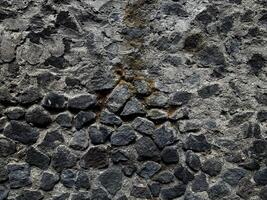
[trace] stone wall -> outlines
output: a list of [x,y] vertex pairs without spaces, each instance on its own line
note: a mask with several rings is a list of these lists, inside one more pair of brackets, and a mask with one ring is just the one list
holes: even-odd
[[0,0],[0,200],[133,200],[137,199],[170,200],[267,200],[267,70],[266,66],[267,46],[267,4],[265,0]]

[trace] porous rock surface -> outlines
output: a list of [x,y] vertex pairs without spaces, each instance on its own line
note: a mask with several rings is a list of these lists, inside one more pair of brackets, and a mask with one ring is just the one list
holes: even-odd
[[0,200],[133,200],[137,199],[182,200],[267,200],[267,57],[267,0],[0,0]]

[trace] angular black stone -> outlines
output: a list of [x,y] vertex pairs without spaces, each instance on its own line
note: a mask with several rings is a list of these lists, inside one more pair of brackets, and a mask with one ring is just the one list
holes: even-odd
[[163,4],[162,8],[162,12],[167,15],[175,15],[181,17],[187,17],[188,15],[188,13],[183,9],[182,5],[181,5],[177,3],[167,3]]
[[231,191],[230,190],[226,184],[222,182],[218,182],[220,183],[217,183],[211,187],[210,188],[208,191],[208,195],[211,200],[219,200],[229,195]]
[[107,109],[103,110],[100,114],[100,122],[107,125],[113,125],[120,126],[122,124],[122,120],[119,118],[121,117],[119,117],[113,113],[109,111],[107,110],[109,109]]
[[93,124],[88,128],[88,132],[91,140],[91,143],[95,145],[103,144],[108,140],[110,136],[113,132],[113,129],[107,126],[100,124]]
[[257,113],[257,118],[260,122],[264,122],[267,121],[267,110],[262,110]]
[[266,167],[264,168],[263,168],[257,171],[254,176],[254,180],[257,184],[262,185],[267,185],[267,167]]
[[0,186],[0,199],[4,200],[7,199],[9,193],[9,189],[8,188],[4,186]]
[[148,185],[151,193],[153,197],[159,197],[160,192],[161,188],[161,184],[156,182],[154,182]]
[[186,184],[194,179],[194,174],[191,173],[187,168],[182,166],[182,165],[179,164],[175,169],[174,172],[174,174],[177,178],[178,179],[185,183]]
[[121,150],[115,149],[117,150],[112,151],[111,160],[112,158],[113,163],[116,163],[125,162],[129,160],[129,158],[126,153],[127,152],[125,152]]
[[168,96],[163,93],[159,92],[155,92],[150,95],[150,96],[146,98],[146,104],[151,107],[157,107],[161,108],[166,106],[168,102]]
[[15,153],[16,151],[16,145],[14,141],[13,143],[13,141],[9,139],[4,137],[0,137],[0,157],[6,157]]
[[241,168],[230,168],[232,169],[228,169],[223,173],[222,178],[222,180],[229,184],[229,185],[234,186],[238,185],[239,181],[244,177],[246,176],[247,172],[247,171]]
[[69,199],[74,200],[90,200],[90,196],[89,192],[79,192],[77,193],[73,193],[71,194],[71,198]]
[[43,96],[40,91],[41,90],[35,87],[30,87],[26,89],[18,96],[18,101],[19,103],[25,105],[25,104],[29,105],[27,104],[32,104],[38,102]]
[[108,196],[107,192],[100,188],[92,190],[92,193],[91,200],[110,200],[110,198]]
[[186,140],[184,144],[184,148],[187,150],[192,150],[196,152],[202,152],[209,151],[211,149],[211,145],[207,142],[205,135],[202,134],[198,135],[194,135],[190,134],[186,139]]
[[202,87],[199,91],[198,89],[198,95],[202,98],[208,98],[219,94],[220,93],[220,89],[219,84],[212,84],[214,85],[210,85]]
[[138,117],[131,123],[133,124],[131,124],[134,129],[139,132],[146,135],[152,135],[154,132],[155,128],[156,128],[154,123],[151,121],[145,118]]
[[76,184],[75,182],[75,187],[78,189],[82,188],[85,189],[90,189],[90,180],[87,172],[82,170],[80,170],[77,175]]
[[74,121],[74,125],[77,130],[79,130],[86,125],[89,124],[94,121],[96,116],[95,113],[94,113],[90,111],[86,112],[88,111],[81,111],[75,116]]
[[161,153],[161,157],[162,161],[166,164],[175,164],[179,162],[179,155],[176,147],[172,146],[168,146],[164,148]]
[[36,148],[31,146],[32,147],[29,147],[26,153],[26,157],[25,161],[30,164],[30,165],[35,166],[41,169],[47,169],[50,163],[50,159],[47,155],[40,151]]
[[201,162],[199,157],[198,156],[198,155],[191,151],[187,151],[186,154],[186,163],[192,170],[197,171],[199,170],[201,166]]
[[86,149],[89,145],[89,138],[88,133],[84,130],[79,130],[74,133],[69,145],[72,149],[79,150],[81,151]]
[[7,165],[6,161],[5,161],[1,159],[0,160],[0,183],[3,182],[5,182],[8,178],[8,172],[6,166]]
[[191,187],[193,192],[200,192],[207,191],[209,186],[208,182],[207,181],[206,175],[202,173],[200,174],[195,176],[195,178],[192,183],[192,186]]
[[179,106],[189,103],[189,102],[192,98],[193,94],[185,91],[180,91],[173,93],[170,97],[169,101],[169,105],[174,106]]
[[68,100],[68,108],[72,109],[83,110],[93,106],[96,104],[96,95],[90,94],[80,94],[78,95],[77,95],[73,97]]
[[142,177],[146,179],[148,179],[152,177],[154,175],[161,169],[161,165],[153,161],[148,161],[146,162],[138,169],[137,174]]
[[49,191],[53,190],[54,187],[59,180],[59,176],[55,173],[50,171],[44,171],[41,178],[40,183],[40,189],[41,189],[45,191]]
[[265,66],[266,61],[264,57],[260,54],[256,53],[258,54],[253,54],[251,58],[250,59],[247,64],[250,65],[251,69],[252,72],[256,75],[260,74],[259,73],[266,65]]
[[43,99],[42,104],[45,108],[52,109],[63,109],[65,106],[65,99],[64,95],[53,92],[51,92],[47,94],[46,95]]
[[20,142],[24,144],[34,144],[37,140],[39,136],[39,134],[36,129],[33,128],[29,125],[23,122],[22,122],[11,120],[9,124],[5,127],[4,131],[4,135],[9,138]]
[[111,136],[111,144],[115,146],[124,146],[128,145],[133,142],[136,138],[136,135],[134,130],[130,125],[124,124],[118,128],[116,132],[114,132]]
[[63,169],[70,168],[76,165],[77,160],[77,156],[70,151],[71,150],[66,147],[67,146],[61,145],[57,147],[55,153],[53,153],[52,158],[52,166],[55,170],[59,172],[63,170]]
[[37,146],[44,150],[52,150],[54,149],[65,141],[63,136],[59,130],[51,130],[53,131],[48,131],[45,135],[45,136],[42,142]]
[[160,172],[161,173],[155,175],[152,179],[152,180],[163,184],[167,184],[173,182],[175,178],[175,176],[169,171],[164,171]]
[[131,98],[125,105],[122,112],[120,114],[121,116],[126,117],[127,117],[140,114],[145,114],[144,107],[140,101],[135,98]]
[[145,199],[151,199],[151,194],[149,188],[145,186],[141,185],[140,186],[138,185],[133,185],[133,187],[132,187],[130,192],[130,196],[132,196],[136,198]]
[[135,145],[135,149],[137,152],[138,156],[138,160],[159,160],[160,158],[160,154],[159,150],[151,138],[147,137],[142,137],[136,141]]
[[263,200],[267,199],[267,186],[266,186],[262,188],[259,194],[260,198]]
[[31,170],[29,165],[25,163],[11,163],[7,165],[7,167],[9,179],[10,188],[13,189],[21,188],[24,187],[28,186],[32,184],[31,177]]
[[72,126],[72,124],[73,118],[71,114],[67,112],[62,112],[64,113],[60,113],[59,116],[58,114],[55,120],[57,124],[58,123],[61,127],[67,128],[71,128]]
[[163,188],[161,191],[161,196],[163,200],[170,200],[180,197],[184,195],[186,190],[186,185],[183,184],[183,183],[179,183],[175,185],[168,188]]
[[64,186],[68,188],[72,188],[75,184],[77,176],[77,171],[72,169],[66,169],[62,171],[60,177],[60,181]]
[[203,163],[201,170],[202,168],[202,171],[211,176],[215,176],[219,175],[222,169],[223,164],[219,159],[215,158],[211,158],[207,160]]
[[164,148],[164,147],[172,144],[176,142],[177,140],[177,132],[173,126],[168,122],[165,123],[157,129],[155,131],[152,137],[153,137],[154,141],[160,149]]
[[124,166],[122,170],[125,176],[130,177],[137,171],[137,168],[135,164],[128,164]]
[[107,167],[109,165],[108,152],[106,148],[102,146],[98,146],[96,147],[91,147],[82,157],[80,163],[81,167],[86,168],[84,169],[89,169],[90,167],[95,168],[99,168],[99,169]]
[[22,192],[21,190],[20,196],[19,194],[16,198],[16,200],[40,200],[44,198],[44,196],[40,191],[34,190],[24,190]]
[[43,107],[36,105],[33,106],[27,110],[25,117],[27,122],[32,124],[38,127],[44,127],[48,125],[52,122],[52,120],[49,114]]
[[200,51],[198,57],[200,61],[201,64],[205,66],[215,65],[216,66],[224,66],[226,61],[225,60],[224,54],[221,51],[219,47],[214,45],[209,45],[211,46],[207,46]]
[[121,189],[122,185],[122,179],[123,175],[121,171],[121,169],[117,168],[113,167],[115,168],[110,168],[105,171],[99,176],[99,180],[100,182],[110,194],[114,195]]

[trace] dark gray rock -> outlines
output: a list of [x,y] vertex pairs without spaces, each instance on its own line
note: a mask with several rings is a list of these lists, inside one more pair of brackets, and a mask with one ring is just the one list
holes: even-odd
[[263,168],[257,171],[254,176],[254,180],[257,184],[262,185],[267,185],[267,167],[266,167],[264,168]]
[[179,155],[177,150],[176,147],[172,146],[168,146],[164,148],[161,153],[161,157],[162,161],[166,164],[175,164],[179,162]]
[[194,174],[192,173],[185,167],[180,164],[174,169],[174,175],[175,175],[177,179],[181,180],[183,183],[188,184],[188,182],[192,181],[194,178]]
[[267,106],[267,102],[266,104],[267,100],[267,93],[259,93],[261,92],[257,93],[256,97],[255,97],[257,101],[259,104]]
[[21,94],[19,94],[18,98],[18,102],[23,105],[27,105],[35,103],[39,101],[43,96],[40,91],[40,89],[36,87],[28,87],[30,88],[26,88]]
[[238,185],[239,181],[244,177],[246,176],[247,172],[247,171],[241,168],[230,168],[232,169],[228,169],[223,173],[222,178],[222,180],[229,184],[229,185],[234,186]]
[[159,92],[155,92],[150,95],[150,96],[146,98],[146,104],[151,107],[157,107],[161,108],[166,106],[168,102],[168,98],[166,94]]
[[243,113],[238,113],[234,115],[232,119],[229,120],[229,126],[231,127],[238,126],[249,120],[253,114],[253,112],[245,112]]
[[123,109],[123,110],[120,115],[124,117],[142,114],[145,114],[144,106],[142,104],[139,100],[133,97],[125,104],[125,105]]
[[131,125],[132,125],[133,128],[137,131],[143,134],[148,135],[152,135],[154,132],[155,128],[156,128],[154,123],[151,121],[145,118],[140,117],[136,117],[138,118],[135,118]]
[[187,104],[192,98],[193,94],[185,91],[180,91],[176,92],[172,94],[171,95],[169,101],[169,105],[174,106],[179,106]]
[[9,189],[8,188],[4,186],[0,186],[0,199],[3,200],[7,199],[9,193]]
[[84,130],[78,130],[80,131],[76,131],[73,135],[72,140],[71,138],[69,146],[73,149],[81,151],[86,149],[89,145],[89,138],[88,133]]
[[53,198],[51,199],[56,200],[69,200],[70,194],[68,193],[62,193],[64,194],[57,195],[53,195]]
[[66,169],[62,171],[60,177],[60,181],[65,187],[70,188],[74,187],[76,181],[77,175],[77,171],[73,169]]
[[137,152],[138,156],[138,160],[159,160],[160,158],[160,154],[159,150],[151,138],[147,137],[142,137],[136,141],[135,145],[135,149]]
[[13,143],[13,141],[9,139],[4,137],[0,137],[0,157],[6,157],[15,153],[16,151],[16,145],[14,141]]
[[71,198],[69,199],[74,200],[90,200],[90,196],[89,192],[79,192],[77,193],[73,193],[71,194]]
[[192,170],[197,171],[199,170],[201,166],[201,162],[199,157],[198,156],[198,155],[193,152],[189,150],[189,151],[186,152],[186,163]]
[[93,122],[94,121],[96,116],[95,113],[94,113],[90,111],[86,112],[88,111],[81,111],[75,116],[74,121],[74,125],[77,130],[79,130],[85,126]]
[[198,90],[198,94],[200,97],[205,99],[206,98],[210,98],[210,97],[218,95],[220,93],[220,89],[219,84],[215,84],[211,85],[205,86]]
[[184,144],[184,148],[187,150],[193,150],[195,152],[202,152],[209,151],[211,148],[211,146],[206,139],[205,135],[202,134],[198,135],[194,135],[190,134],[186,139],[186,140]]
[[203,198],[198,195],[191,193],[187,193],[184,198],[184,200],[204,200],[204,198]]
[[178,140],[177,137],[177,132],[173,126],[168,122],[165,123],[157,129],[155,131],[152,137],[153,137],[154,141],[158,146],[161,149],[176,142]]
[[201,64],[205,66],[215,65],[216,66],[224,66],[226,62],[225,59],[224,55],[221,51],[219,47],[215,45],[209,45],[204,48],[199,52],[198,57],[200,61]]
[[17,120],[23,118],[25,114],[25,110],[23,108],[19,107],[9,107],[11,108],[7,108],[5,111],[5,115],[11,120]]
[[96,105],[96,99],[97,101],[96,95],[90,94],[80,94],[73,97],[68,100],[68,108],[72,109],[83,110],[84,110],[95,105]]
[[130,196],[132,196],[136,198],[145,199],[151,199],[151,194],[148,187],[141,185],[133,185],[133,187],[132,187],[130,192]]
[[148,179],[152,177],[154,175],[161,169],[161,165],[153,161],[148,161],[144,163],[138,170],[137,174],[142,177],[146,179]]
[[121,189],[122,185],[122,179],[123,175],[121,171],[121,169],[113,167],[114,168],[110,168],[105,171],[99,176],[99,180],[100,182],[110,194],[114,195]]
[[122,124],[122,120],[119,118],[121,117],[119,117],[113,113],[109,111],[107,110],[109,109],[107,109],[103,110],[100,114],[100,122],[107,125],[113,125],[120,126]]
[[47,94],[46,95],[43,99],[42,104],[45,108],[50,109],[63,109],[65,106],[65,99],[64,95],[53,92],[51,92]]
[[16,198],[16,200],[40,200],[44,198],[44,196],[40,191],[34,190],[23,190]]
[[160,172],[161,173],[155,175],[152,179],[154,181],[158,182],[162,184],[168,184],[174,181],[175,177],[170,171],[164,171]]
[[27,149],[25,161],[30,164],[30,165],[35,166],[41,169],[47,169],[50,163],[50,159],[47,155],[40,151],[36,148],[31,146]]
[[126,84],[120,84],[114,89],[110,95],[107,100],[107,107],[110,111],[115,112],[119,111],[120,107],[121,109],[122,107],[130,97],[131,96],[128,85]]
[[183,184],[183,183],[179,183],[175,185],[168,188],[163,188],[161,191],[161,196],[163,200],[170,200],[180,197],[184,195],[186,190],[186,185]]
[[129,158],[126,153],[126,152],[116,149],[112,151],[111,158],[113,163],[116,163],[125,162],[129,160]]
[[86,168],[84,169],[89,169],[90,167],[95,168],[104,168],[108,166],[109,165],[109,161],[108,152],[106,148],[102,146],[98,146],[96,147],[91,147],[82,157],[80,163],[81,167]]
[[31,175],[31,170],[29,165],[25,163],[9,163],[7,166],[8,173],[9,179],[9,184],[11,189],[15,189],[24,187],[28,186],[32,184]]
[[0,86],[0,103],[4,104],[8,104],[12,103],[12,100],[13,98],[9,91],[6,87],[2,86],[1,88]]
[[123,146],[128,145],[133,142],[136,138],[136,134],[134,130],[130,125],[125,124],[121,126],[111,135],[111,144],[115,146]]
[[183,120],[179,121],[179,130],[184,133],[185,132],[196,132],[200,130],[202,125],[200,121],[198,120]]
[[85,189],[90,189],[90,180],[87,172],[82,170],[78,172],[76,181],[75,186],[78,189],[82,188]]
[[54,169],[59,172],[65,169],[70,168],[76,165],[77,160],[77,156],[73,153],[70,150],[70,149],[63,145],[61,145],[57,147],[55,152],[54,152],[52,156],[52,160],[51,164]]
[[207,160],[203,163],[201,170],[202,168],[202,171],[211,176],[215,176],[219,175],[222,169],[223,164],[219,159],[215,158],[211,158]]
[[9,124],[5,127],[4,131],[4,135],[9,138],[20,142],[24,144],[34,144],[37,140],[39,136],[39,134],[35,128],[33,128],[29,125],[23,122],[22,122],[11,120]]
[[68,112],[64,112],[59,114],[58,114],[55,120],[57,124],[58,123],[61,127],[66,128],[71,128],[72,126],[72,121],[73,119],[72,115]]
[[92,124],[88,129],[88,131],[91,141],[92,144],[97,145],[106,143],[106,142],[109,138],[112,133],[113,133],[113,129],[104,125],[100,124]]
[[164,3],[161,8],[162,12],[166,15],[174,15],[180,17],[187,17],[188,15],[188,13],[183,8],[181,4],[174,2],[170,3]]
[[161,184],[157,182],[154,182],[148,185],[152,196],[155,197],[159,197],[159,196],[161,189]]
[[217,183],[211,187],[210,188],[208,191],[208,195],[211,200],[215,200],[219,199],[218,200],[222,199],[222,198],[227,196],[230,195],[231,191],[230,190],[226,184],[222,182],[218,182],[220,183]]
[[61,144],[63,144],[65,140],[64,139],[63,135],[62,134],[59,130],[51,130],[53,131],[48,131],[45,135],[45,136],[42,142],[37,146],[44,150],[52,150],[54,149]]
[[191,187],[193,192],[200,192],[207,191],[209,187],[209,185],[207,181],[206,175],[202,173],[200,174],[195,176],[195,178],[192,183],[192,186]]
[[49,191],[53,190],[54,187],[59,180],[59,176],[55,173],[50,171],[44,171],[41,178],[40,183],[40,189],[41,189],[45,191]]
[[92,193],[91,200],[110,200],[110,198],[108,196],[107,192],[100,188],[92,190]]
[[244,199],[248,199],[252,196],[256,195],[255,186],[256,185],[252,183],[250,179],[250,177],[246,177],[242,179],[241,179],[238,184],[238,188],[236,194]]
[[260,122],[264,122],[267,121],[267,110],[262,110],[257,113],[257,118]]
[[48,112],[42,107],[38,105],[35,105],[31,107],[27,110],[25,117],[27,122],[32,124],[38,127],[44,127],[48,125],[52,122],[52,120]]
[[256,53],[255,55],[254,53],[247,63],[249,66],[250,64],[251,70],[251,72],[255,74],[256,75],[258,75],[261,71],[266,65],[265,66],[266,61],[264,57],[260,54]]

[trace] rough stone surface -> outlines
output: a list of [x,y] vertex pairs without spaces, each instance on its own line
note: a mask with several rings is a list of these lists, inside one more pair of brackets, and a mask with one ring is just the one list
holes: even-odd
[[266,45],[267,5],[265,0],[61,0],[1,0],[0,9],[0,200],[131,200],[136,199],[181,200],[266,200],[267,130],[267,56]]

